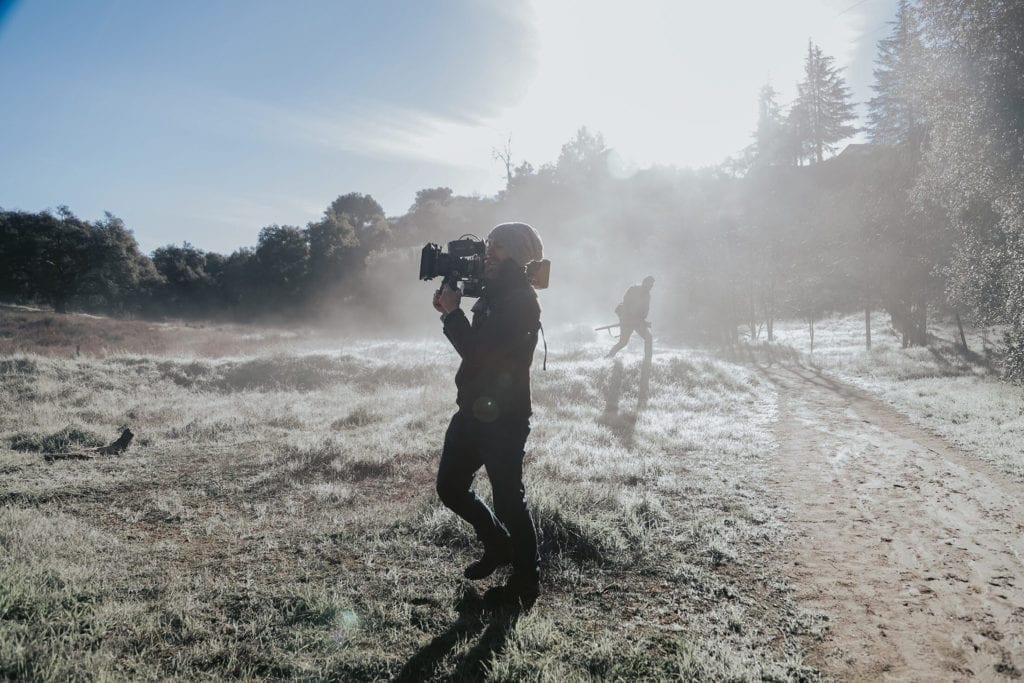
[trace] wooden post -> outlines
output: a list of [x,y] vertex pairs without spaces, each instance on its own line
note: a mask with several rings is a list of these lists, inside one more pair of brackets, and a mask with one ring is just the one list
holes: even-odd
[[870,305],[865,308],[865,321],[866,343],[866,349],[871,350],[871,310]]

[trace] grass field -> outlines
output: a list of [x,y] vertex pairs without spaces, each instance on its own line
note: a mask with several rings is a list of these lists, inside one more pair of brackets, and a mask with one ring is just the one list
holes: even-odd
[[[468,529],[441,506],[432,487],[442,436],[453,406],[455,355],[443,340],[412,342],[365,341],[318,353],[285,352],[277,335],[268,347],[197,345],[178,351],[191,331],[155,331],[148,346],[132,350],[133,331],[113,354],[100,350],[71,359],[60,344],[33,350],[21,335],[0,362],[0,678],[43,680],[282,678],[350,680],[394,679],[585,680],[599,679],[804,680],[819,677],[803,660],[806,645],[827,628],[827,618],[794,605],[780,571],[784,509],[762,486],[764,456],[773,446],[774,389],[749,368],[696,351],[668,350],[656,356],[647,405],[640,407],[638,354],[613,365],[584,334],[553,339],[547,370],[534,372],[535,418],[528,447],[527,486],[542,541],[543,596],[528,614],[484,610],[480,594],[503,577],[472,586],[460,571],[479,551]],[[40,453],[111,441],[127,423],[138,436],[125,456],[46,463]],[[324,348],[322,340],[299,340],[294,348]]]
[[963,352],[955,323],[941,320],[930,325],[930,346],[903,349],[888,323],[888,317],[880,313],[872,316],[873,342],[870,352],[865,349],[863,315],[830,318],[817,324],[814,352],[810,353],[807,325],[790,322],[777,326],[779,343],[798,351],[803,362],[826,371],[881,397],[916,423],[945,438],[967,452],[990,462],[1016,477],[1024,478],[1024,388],[1007,383],[1000,378],[1001,331],[997,329],[968,329],[966,333],[969,352]]

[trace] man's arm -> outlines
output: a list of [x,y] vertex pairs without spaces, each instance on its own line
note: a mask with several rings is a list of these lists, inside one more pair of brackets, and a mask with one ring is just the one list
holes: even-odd
[[449,332],[449,319],[454,327],[460,326],[455,319],[459,318],[468,327],[469,323],[460,307],[461,301],[461,293],[458,289],[450,287],[444,282],[441,287],[435,293],[433,303],[435,309],[442,313],[441,319],[444,326],[443,330],[445,335],[450,341],[460,357],[465,358],[465,354],[458,342],[458,338],[454,338]]
[[472,363],[480,362],[492,356],[514,352],[521,343],[524,348],[535,341],[539,327],[540,311],[539,306],[533,297],[524,291],[523,296],[516,296],[502,302],[501,306],[495,309],[483,325],[474,329],[461,309],[454,310],[444,318],[444,332],[456,350],[463,359]]
[[465,341],[472,333],[472,328],[461,307],[443,315],[442,319],[443,325],[443,332],[461,358],[466,359]]

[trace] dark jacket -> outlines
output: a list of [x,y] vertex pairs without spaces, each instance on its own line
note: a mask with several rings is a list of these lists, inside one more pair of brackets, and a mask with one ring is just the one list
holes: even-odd
[[649,311],[650,301],[650,291],[641,285],[634,285],[627,289],[622,302],[615,310],[623,322],[637,324],[645,321]]
[[458,408],[484,422],[492,422],[500,418],[528,418],[532,411],[530,391],[530,371],[540,325],[540,308],[536,294],[528,280],[524,268],[507,259],[501,265],[493,281],[486,284],[483,295],[472,308],[473,319],[471,324],[460,308],[444,317],[444,333],[462,359],[455,378]]

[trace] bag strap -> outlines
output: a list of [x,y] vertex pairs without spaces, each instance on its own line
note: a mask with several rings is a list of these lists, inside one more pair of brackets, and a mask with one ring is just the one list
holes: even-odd
[[544,357],[542,367],[543,370],[546,371],[546,364],[547,352],[546,337],[544,333],[543,325],[538,320],[539,327],[542,337],[544,348]]

